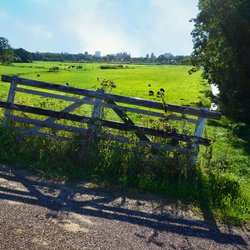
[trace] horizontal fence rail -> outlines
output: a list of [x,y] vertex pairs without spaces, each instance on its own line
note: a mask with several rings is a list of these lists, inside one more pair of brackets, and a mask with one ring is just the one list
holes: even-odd
[[[136,98],[106,93],[101,89],[95,91],[33,80],[12,76],[2,75],[2,82],[11,83],[8,97],[6,102],[0,101],[0,107],[5,109],[4,125],[13,122],[30,125],[31,127],[25,129],[16,127],[19,132],[25,135],[30,134],[63,140],[70,140],[72,138],[39,131],[45,128],[81,135],[81,140],[88,140],[93,137],[125,143],[132,143],[142,146],[148,146],[152,147],[152,152],[156,153],[160,150],[171,151],[182,153],[192,152],[191,160],[193,164],[196,162],[199,145],[210,145],[210,140],[202,137],[206,119],[221,119],[221,114],[217,112],[212,112],[203,108],[202,109],[181,106]],[[136,125],[132,118],[128,116],[128,113],[147,116],[164,119],[165,121],[172,120],[178,122],[185,121],[195,126],[194,134],[177,133],[175,128],[170,131],[162,129],[153,128],[146,126]],[[37,96],[70,102],[71,104],[59,111],[54,110],[52,106],[48,109],[20,104],[14,102],[15,96],[17,92]],[[92,114],[88,116],[80,114],[75,114],[69,113],[84,105],[90,105],[93,107]],[[112,110],[121,121],[115,121],[106,119],[101,117],[103,109],[107,109]],[[131,133],[138,139],[135,140],[116,131],[121,131]],[[31,114],[36,117],[27,117],[27,114]],[[63,122],[68,121],[73,123],[69,125]],[[26,88],[20,87],[21,86],[26,86]]]
[[[106,120],[98,119],[100,125],[111,128],[126,131],[130,131],[142,133],[150,135],[164,137],[171,138],[178,141],[187,141],[185,142],[194,141],[192,142],[204,145],[210,145],[210,139],[200,137],[177,133],[173,131],[171,133],[160,130],[153,129],[145,127],[132,125],[116,122]],[[83,116],[76,115],[65,112],[61,112],[32,107],[23,105],[9,103],[0,101],[0,107],[11,110],[21,111],[23,112],[53,117],[60,119],[63,119],[77,122],[86,123],[91,123],[91,118]]]
[[16,84],[45,89],[58,91],[68,93],[82,95],[94,98],[102,99],[106,101],[121,102],[121,103],[130,104],[141,106],[149,108],[157,109],[191,115],[199,116],[204,118],[219,119],[221,118],[221,114],[218,112],[212,112],[207,110],[203,110],[194,108],[181,106],[170,104],[168,104],[165,106],[160,102],[151,101],[138,98],[118,95],[113,94],[101,93],[97,91],[93,91],[84,89],[61,85],[38,81],[22,78],[17,78],[10,76],[2,75],[2,82],[11,82],[14,80]]

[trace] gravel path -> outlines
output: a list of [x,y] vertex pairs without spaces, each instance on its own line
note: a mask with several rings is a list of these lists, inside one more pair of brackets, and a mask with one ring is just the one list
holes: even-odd
[[250,249],[249,241],[250,235],[248,230],[214,225],[196,217],[192,214],[178,210],[166,201],[160,203],[144,197],[140,199],[130,198],[123,195],[106,193],[97,189],[90,185],[83,187],[75,187],[57,184],[42,180],[24,171],[10,169],[6,166],[0,165],[0,249],[120,249],[228,249]]

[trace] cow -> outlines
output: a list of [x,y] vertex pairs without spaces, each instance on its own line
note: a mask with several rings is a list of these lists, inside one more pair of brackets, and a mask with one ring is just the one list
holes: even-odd
[[149,90],[149,96],[150,96],[154,95],[154,91],[153,90]]

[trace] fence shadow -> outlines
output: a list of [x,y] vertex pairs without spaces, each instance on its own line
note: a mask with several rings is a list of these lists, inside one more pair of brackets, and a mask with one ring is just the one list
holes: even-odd
[[[247,244],[241,236],[229,233],[223,233],[215,226],[216,224],[207,223],[206,219],[208,214],[206,210],[205,220],[194,220],[179,218],[175,218],[163,212],[159,214],[154,214],[126,208],[123,207],[126,197],[122,197],[120,200],[120,204],[112,205],[110,203],[118,198],[118,196],[105,193],[94,188],[84,188],[66,187],[66,186],[53,183],[40,181],[27,177],[26,173],[19,171],[0,166],[0,178],[6,181],[15,182],[25,187],[27,191],[15,189],[0,185],[0,199],[44,207],[50,211],[47,215],[48,218],[56,216],[57,212],[65,211],[93,217],[103,218],[107,220],[114,220],[124,222],[149,228],[153,230],[156,236],[159,232],[168,232],[190,237],[194,237],[212,240],[220,244],[235,244],[243,246],[247,246]],[[88,198],[84,200],[78,200],[75,198],[75,194],[87,196]],[[57,193],[55,196],[49,194],[54,193],[55,189]],[[46,194],[41,190],[47,190]],[[211,213],[209,219],[211,223]],[[99,197],[94,200],[93,197]],[[144,236],[138,235],[139,238]]]
[[245,152],[249,157],[250,155],[250,124],[246,124],[244,125],[239,125],[238,129],[235,132],[236,136],[237,136],[243,140],[243,146],[245,150]]
[[[233,139],[236,139],[237,143],[236,144],[234,140],[231,141],[230,142],[233,147],[238,148],[240,143],[240,146],[245,149],[244,150],[246,155],[250,156],[250,124],[236,124],[238,125],[234,128],[230,127],[232,125],[223,122],[221,121],[209,120],[207,124],[215,127],[227,129],[232,131],[232,135],[236,137]],[[242,142],[237,141],[238,137],[241,141]]]

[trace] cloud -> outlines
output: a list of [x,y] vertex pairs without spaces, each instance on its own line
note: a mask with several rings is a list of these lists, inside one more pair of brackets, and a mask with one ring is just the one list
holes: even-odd
[[43,26],[38,24],[36,25],[32,25],[30,26],[22,24],[24,23],[18,22],[16,24],[22,32],[27,34],[31,36],[36,39],[52,39],[54,37],[53,33]]
[[188,21],[198,12],[196,7],[198,0],[102,0],[24,0],[18,1],[20,10],[10,19],[6,13],[0,10],[0,23],[4,23],[3,18],[9,18],[0,30],[19,43],[36,50],[35,45],[38,49],[56,51],[67,51],[72,53],[101,51],[102,55],[126,51],[132,54],[132,56],[144,56],[148,53],[153,52],[158,55],[168,52],[175,54],[187,54],[191,52],[192,48],[192,39],[190,33],[194,26]]
[[[157,0],[151,0],[151,4],[154,11],[155,26],[152,31],[151,37],[158,37],[157,42],[159,48],[164,48],[171,50],[173,47],[175,51],[172,51],[172,53],[185,54],[190,53],[192,48],[192,41],[191,32],[193,28],[193,24],[188,21],[194,17],[194,13],[196,13],[197,9],[195,3],[198,1],[194,0],[188,1],[184,0],[175,1]],[[189,4],[193,1],[193,4]]]
[[62,19],[62,29],[66,32],[77,38],[77,45],[81,50],[93,52],[96,50],[101,50],[103,54],[125,51],[132,53],[133,56],[145,55],[147,53],[154,52],[159,55],[165,52],[170,52],[180,54],[186,54],[191,52],[192,46],[192,39],[190,34],[193,28],[189,21],[194,15],[197,0],[178,0],[174,1],[170,0],[142,0],[132,1],[128,0],[124,1],[120,0],[103,0],[81,1],[67,1],[67,5],[64,6],[65,10]]
[[28,27],[28,29],[27,29],[30,34],[35,38],[52,39],[54,37],[52,32],[51,32],[44,27],[39,25],[35,25]]
[[91,0],[93,1],[75,2],[71,2],[67,8],[67,15],[64,15],[62,24],[65,31],[70,33],[78,39],[78,43],[82,50],[86,50],[92,52],[96,50],[101,50],[102,54],[127,51],[137,55],[141,53],[140,46],[142,42],[135,34],[135,30],[129,33],[125,24],[124,19],[120,16],[119,1],[115,1]]

